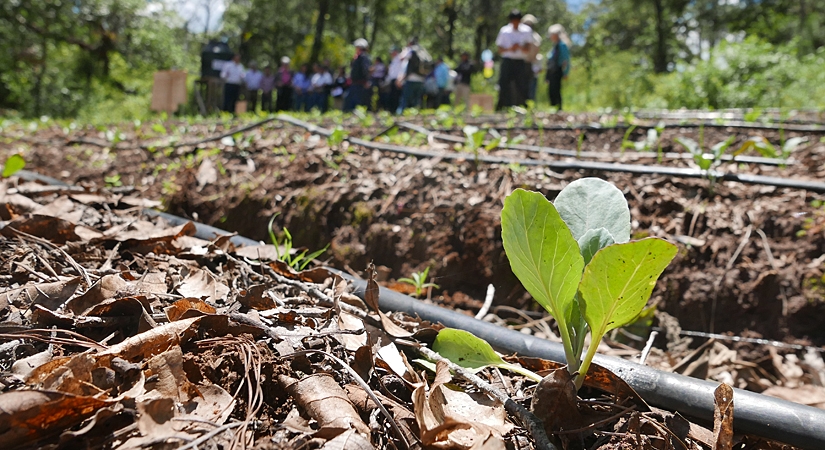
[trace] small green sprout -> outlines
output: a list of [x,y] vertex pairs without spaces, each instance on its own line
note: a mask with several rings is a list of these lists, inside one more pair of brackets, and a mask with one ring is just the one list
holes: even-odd
[[[273,228],[274,220],[280,214],[276,212],[269,221],[268,226],[268,232],[271,243],[275,246],[277,259],[285,263],[294,269],[301,271],[313,260],[321,255],[329,248],[329,243],[323,248],[308,254],[308,249],[303,250],[302,252],[294,255],[292,254],[293,246],[293,240],[291,234],[287,228],[283,228],[284,236],[283,242],[280,242],[274,232]],[[281,246],[284,250],[283,255],[281,252]]]
[[4,164],[2,172],[2,177],[7,178],[13,175],[25,167],[26,163],[25,159],[21,155],[17,154],[13,154],[7,158]]
[[430,267],[429,266],[422,272],[416,272],[412,273],[411,278],[402,278],[398,279],[399,282],[406,283],[414,286],[415,290],[415,296],[420,298],[423,293],[425,289],[434,288],[438,289],[440,287],[434,283],[429,283],[426,281]]

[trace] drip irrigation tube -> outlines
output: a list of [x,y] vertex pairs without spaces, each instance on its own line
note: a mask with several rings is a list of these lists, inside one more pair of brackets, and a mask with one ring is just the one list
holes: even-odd
[[[683,122],[665,123],[666,128],[738,128],[752,130],[805,132],[810,133],[825,133],[825,125],[777,124],[759,124],[742,121],[729,121],[727,122]],[[638,128],[656,128],[657,123],[620,124],[608,126],[595,123],[586,124],[582,123],[572,123],[568,124],[551,124],[540,126],[505,126],[497,129],[502,131],[513,130],[542,130],[547,131],[570,130],[588,130],[592,131],[625,130],[631,126]],[[480,126],[491,123],[490,121],[476,121],[467,124]],[[440,132],[448,129],[439,129]]]
[[[738,432],[778,441],[802,448],[820,450],[825,448],[825,411],[815,408],[734,388],[734,429]],[[614,372],[626,382],[651,405],[678,412],[706,422],[713,421],[715,383],[658,370],[614,357],[597,355],[593,361]],[[469,316],[433,305],[384,288],[379,289],[379,304],[383,310],[403,312],[430,321],[471,332],[502,351],[561,362],[565,361],[563,345],[475,319]],[[174,226],[190,222],[195,224],[197,238],[212,240],[217,236],[231,234],[223,230],[166,213],[145,209],[146,214],[162,217]],[[22,171],[17,174],[24,179],[65,186],[64,182],[28,171]],[[350,281],[355,286],[355,294],[363,299],[366,282],[335,269],[329,269]],[[230,240],[236,245],[259,245],[258,241],[235,235]]]
[[[675,177],[696,178],[705,179],[712,177],[718,180],[807,190],[814,192],[825,192],[825,183],[822,182],[756,175],[721,172],[713,171],[707,172],[697,169],[639,165],[588,161],[565,161],[507,158],[484,155],[479,155],[476,159],[480,162],[496,164],[517,164],[527,166],[541,166],[560,171],[567,170],[590,170],[606,172],[618,172],[645,175],[661,175]],[[356,138],[344,138],[351,144],[361,146],[365,148],[427,158],[438,158],[448,160],[470,160],[475,158],[473,154],[452,152],[434,152],[389,144],[382,144]],[[299,120],[287,115],[279,115],[276,119],[304,128],[313,133],[326,137],[331,135],[331,131]]]
[[[734,429],[738,432],[783,442],[797,447],[820,450],[825,448],[825,410],[815,408],[734,388]],[[624,380],[647,402],[651,405],[678,412],[708,423],[712,423],[714,410],[714,391],[719,384],[662,371],[614,357],[597,355],[593,361],[612,371]],[[466,330],[485,340],[501,351],[516,353],[523,356],[536,357],[563,363],[565,359],[564,350],[561,344],[542,339],[476,319],[466,315],[421,301],[385,288],[379,288],[379,304],[384,311],[402,312],[451,327]],[[338,270],[327,268],[354,284],[356,295],[363,299],[366,282]],[[197,232],[195,236],[204,239],[214,239],[216,235],[228,233],[213,227],[196,223]],[[258,245],[257,241],[234,235],[231,240],[237,245]],[[154,212],[177,226],[189,220],[167,214]]]
[[[561,149],[541,146],[504,143],[496,147],[502,149],[508,149],[578,158],[615,158],[616,154],[603,152],[590,152]],[[778,166],[796,164],[796,160],[746,156],[735,156],[724,154],[720,159],[727,162],[734,161],[741,163],[747,163]],[[456,143],[465,143],[467,139],[457,136],[435,132],[426,128],[407,122],[398,122],[396,126],[417,132],[439,140]],[[648,158],[657,158],[661,156],[655,152],[633,152],[623,153],[622,157],[635,159]],[[694,156],[688,153],[667,152],[660,155],[664,158],[669,159],[692,160]],[[709,159],[714,157],[709,154],[705,154]]]

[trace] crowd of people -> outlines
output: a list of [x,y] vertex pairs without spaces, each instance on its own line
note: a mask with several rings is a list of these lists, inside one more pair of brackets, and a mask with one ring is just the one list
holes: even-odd
[[[239,54],[222,66],[221,77],[224,82],[224,110],[234,112],[236,103],[243,95],[249,111],[257,111],[259,102],[262,111],[309,111],[313,108],[325,113],[330,107],[352,112],[359,105],[372,110],[381,109],[400,114],[407,108],[435,108],[447,104],[468,104],[471,91],[471,78],[480,66],[470,59],[469,53],[463,52],[457,65],[451,69],[441,56],[435,59],[414,38],[402,49],[393,46],[386,64],[381,57],[370,58],[368,41],[362,38],[354,41],[355,53],[348,67],[343,66],[334,71],[328,62],[302,65],[294,71],[289,57],[282,57],[276,70],[267,65],[261,71],[255,62],[251,62],[248,69],[241,64]],[[547,35],[552,45],[546,56],[541,53],[542,36],[534,30],[538,21],[533,15],[514,10],[508,16],[509,23],[501,28],[496,40],[500,63],[498,84],[499,96],[496,109],[525,105],[528,100],[535,100],[540,74],[544,70],[551,105],[561,109],[561,84],[570,71],[570,42],[562,26],[558,24],[549,27]]]

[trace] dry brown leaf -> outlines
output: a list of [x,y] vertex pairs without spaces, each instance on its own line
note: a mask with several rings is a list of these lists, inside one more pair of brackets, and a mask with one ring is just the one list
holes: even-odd
[[56,217],[40,215],[32,215],[27,217],[14,220],[8,224],[0,232],[0,234],[9,238],[14,238],[19,235],[13,231],[18,230],[31,235],[45,239],[55,244],[62,245],[69,241],[76,241],[80,240],[79,236],[75,233],[75,224]]
[[316,268],[299,272],[295,272],[290,266],[283,262],[278,260],[270,262],[268,265],[277,273],[288,278],[301,281],[319,284],[330,278],[334,275],[324,268]]
[[225,299],[229,292],[229,288],[218,280],[208,271],[200,269],[193,269],[187,277],[176,290],[185,297],[192,297],[214,302],[220,299]]
[[237,300],[246,308],[264,311],[276,308],[277,305],[273,299],[265,295],[265,293],[269,288],[265,285],[255,285],[245,289],[243,289],[238,292]]
[[803,385],[795,388],[790,388],[782,386],[772,386],[762,392],[762,394],[786,400],[819,408],[825,408],[825,389],[821,386],[807,385]]
[[26,444],[30,444],[57,434],[80,423],[85,419],[91,416],[100,408],[107,406],[108,402],[96,398],[77,396],[59,392],[28,390],[20,390],[0,394],[0,446],[7,448],[13,448]]
[[145,384],[146,392],[140,399],[163,398],[170,398],[179,403],[183,403],[198,395],[196,387],[189,381],[183,368],[183,356],[181,348],[176,345],[167,351],[148,359],[146,372],[147,380]]
[[279,375],[278,380],[280,384],[286,391],[307,414],[318,422],[320,428],[317,435],[326,438],[331,438],[338,435],[351,428],[365,434],[369,434],[369,427],[363,422],[352,404],[349,400],[346,393],[330,374],[318,373],[299,380],[285,375]]
[[[228,420],[234,409],[236,402],[232,395],[218,385],[197,386],[200,396],[194,396],[184,410],[191,411],[188,415],[182,415],[181,418],[185,418],[190,417],[208,421],[220,425],[224,424]],[[191,407],[194,403],[194,408]]]
[[445,385],[452,379],[447,364],[441,361],[436,364],[436,376],[428,395],[423,383],[414,390],[412,397],[415,415],[419,428],[422,445],[445,449],[464,449],[479,448],[483,445],[489,445],[493,448],[498,448],[497,440],[503,444],[503,437],[515,426],[506,420],[507,415],[503,405],[483,394],[470,395],[464,392],[451,390]]
[[551,372],[542,379],[537,386],[533,398],[531,408],[536,417],[543,421],[545,429],[548,435],[564,430],[577,429],[584,425],[578,408],[576,388],[571,375],[565,367]]
[[178,344],[180,340],[180,336],[202,318],[189,318],[161,325],[153,329],[129,338],[99,353],[97,357],[119,357],[127,361],[134,361],[138,359],[144,359],[163,352],[170,348],[173,344]]
[[717,388],[714,393],[714,413],[713,450],[731,450],[733,443],[733,419],[734,407],[733,390],[729,385],[722,383]]
[[252,260],[275,261],[279,259],[279,255],[284,253],[285,249],[279,250],[273,244],[263,244],[265,245],[247,246],[239,247],[235,249],[234,254],[239,257],[247,258]]
[[[367,344],[367,334],[366,332],[359,334],[340,334],[334,335],[336,339],[344,345],[347,350],[351,351],[355,351]],[[362,320],[356,316],[346,312],[341,311],[337,318],[338,328],[341,330],[355,331],[364,330],[365,326]]]
[[101,303],[105,300],[116,297],[118,293],[127,291],[128,283],[118,275],[106,275],[91,287],[87,292],[80,296],[72,299],[66,304],[66,310],[70,311],[76,315],[81,315],[89,309]]
[[375,448],[365,437],[353,429],[351,429],[324,443],[320,450],[370,450]]
[[23,308],[33,305],[41,305],[50,310],[54,310],[67,301],[76,291],[82,280],[79,276],[54,282],[40,283],[29,283],[22,287],[8,290],[0,294],[0,310],[4,309],[6,304],[14,304]]
[[176,301],[174,304],[164,309],[165,312],[168,319],[172,322],[179,320],[184,317],[185,313],[192,310],[198,311],[207,314],[216,314],[216,309],[199,299],[189,298],[185,298]]
[[395,323],[380,310],[379,301],[379,287],[375,279],[375,267],[371,262],[367,269],[368,277],[367,284],[364,295],[364,300],[370,308],[378,314],[385,332],[396,338],[403,338],[412,336],[414,334],[404,329]]

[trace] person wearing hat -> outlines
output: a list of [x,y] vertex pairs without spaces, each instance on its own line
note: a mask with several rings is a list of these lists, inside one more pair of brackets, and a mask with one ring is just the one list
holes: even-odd
[[369,81],[371,62],[367,53],[368,43],[366,39],[360,38],[355,40],[353,44],[356,49],[354,57],[350,65],[350,80],[351,84],[347,92],[347,95],[344,101],[344,112],[352,112],[357,106],[368,106],[371,100],[369,94]]
[[280,66],[276,74],[275,85],[277,89],[276,111],[287,111],[292,107],[293,97],[292,81],[293,73],[290,68],[290,58],[285,56],[280,59]]
[[260,85],[261,89],[261,110],[268,113],[272,112],[273,89],[274,89],[276,74],[274,73],[270,64],[266,64],[263,71],[263,74]]
[[546,80],[548,83],[548,93],[551,106],[557,106],[559,111],[562,109],[562,99],[561,94],[562,80],[567,78],[571,66],[569,49],[570,41],[562,25],[558,24],[554,24],[548,28],[548,36],[553,46],[551,50],[547,55],[547,61]]
[[252,112],[256,112],[258,96],[258,92],[261,87],[261,82],[264,74],[259,70],[256,62],[253,61],[249,63],[249,70],[246,72],[244,81],[246,86],[246,93],[245,95],[248,102],[248,111]]
[[226,62],[222,67],[220,76],[224,83],[224,101],[223,110],[234,113],[237,102],[239,98],[242,84],[243,84],[245,71],[243,66],[240,62],[241,58],[239,54],[235,54],[231,61]]
[[499,97],[496,109],[500,110],[511,106],[522,106],[526,104],[529,88],[529,65],[527,58],[532,45],[533,31],[528,25],[521,23],[522,13],[514,8],[508,16],[509,23],[500,29],[496,41],[498,52],[501,56],[499,83]]
[[527,53],[527,61],[530,66],[530,70],[528,71],[529,81],[528,99],[536,101],[537,77],[542,68],[539,59],[541,58],[540,51],[540,47],[542,40],[541,35],[536,31],[536,26],[538,22],[537,18],[531,14],[527,14],[522,18],[521,23],[529,26],[532,30],[532,41]]

